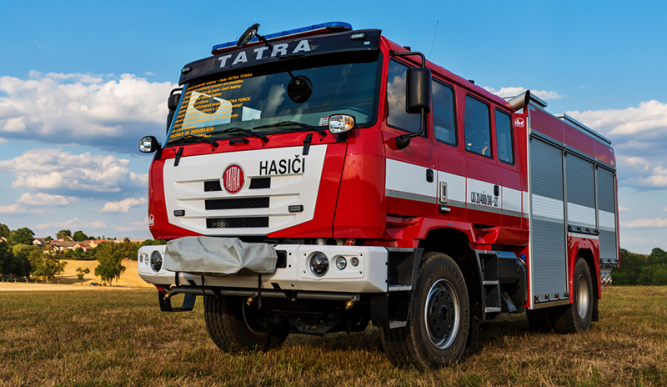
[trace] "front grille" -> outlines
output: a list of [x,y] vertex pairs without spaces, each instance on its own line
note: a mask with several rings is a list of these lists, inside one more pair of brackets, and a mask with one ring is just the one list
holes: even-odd
[[217,199],[210,199],[205,201],[205,206],[206,210],[216,210],[239,209],[262,208],[269,208],[269,197],[252,197],[250,198]]
[[269,227],[269,217],[251,217],[249,218],[227,218],[207,219],[207,228],[254,228]]
[[222,191],[222,188],[219,180],[215,180],[213,181],[205,181],[204,184],[204,191],[207,192],[218,191]]
[[271,179],[272,178],[269,177],[265,178],[252,178],[251,181],[249,189],[261,189],[270,188],[271,186]]

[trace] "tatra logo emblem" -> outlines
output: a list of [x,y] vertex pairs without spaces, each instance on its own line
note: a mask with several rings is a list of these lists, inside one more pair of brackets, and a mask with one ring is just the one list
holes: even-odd
[[245,178],[244,173],[240,166],[234,164],[229,166],[225,171],[222,178],[224,187],[227,192],[231,194],[234,194],[240,191],[244,184]]
[[525,122],[524,118],[520,117],[516,117],[514,123],[515,127],[523,128],[525,126]]

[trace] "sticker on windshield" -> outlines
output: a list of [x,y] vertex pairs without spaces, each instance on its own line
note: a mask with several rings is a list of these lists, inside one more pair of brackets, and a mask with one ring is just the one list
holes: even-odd
[[319,126],[328,126],[328,121],[329,117],[322,117],[319,122]]

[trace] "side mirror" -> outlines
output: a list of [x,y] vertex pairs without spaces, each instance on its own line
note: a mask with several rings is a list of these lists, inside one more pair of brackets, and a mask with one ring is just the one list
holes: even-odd
[[140,152],[145,153],[152,153],[161,149],[160,144],[159,144],[157,139],[153,136],[146,136],[140,140],[139,147]]
[[168,113],[166,129],[167,133],[168,133],[170,127],[173,120],[174,115],[180,101],[181,93],[174,93],[177,91],[182,91],[182,88],[178,88],[172,90],[168,99],[167,103],[169,112]]
[[409,113],[429,113],[431,104],[431,70],[427,68],[410,68],[407,70],[406,95],[406,111]]
[[255,23],[247,29],[246,30],[241,36],[238,40],[237,45],[239,48],[244,46],[245,45],[256,36],[259,27],[259,23]]

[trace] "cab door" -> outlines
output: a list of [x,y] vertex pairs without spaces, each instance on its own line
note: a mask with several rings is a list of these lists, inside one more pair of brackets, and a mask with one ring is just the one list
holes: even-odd
[[497,162],[491,122],[491,104],[476,95],[470,93],[464,96],[464,150],[463,154],[465,159],[467,179],[466,200],[466,220],[471,223],[490,226],[501,226],[501,213],[502,195],[500,174]]
[[[386,159],[385,202],[385,209],[387,213],[407,216],[435,217],[436,205],[437,177],[433,147],[426,129],[422,136],[413,137],[408,147],[398,150],[395,141],[395,137],[408,133],[417,133],[420,128],[420,114],[411,114],[406,112],[406,82],[408,65],[392,58],[388,66],[386,84],[386,107],[383,125],[383,137]],[[425,128],[429,128],[430,114],[426,118]]]
[[456,92],[463,89],[457,89],[448,83],[438,79],[433,79],[432,86],[432,105],[433,139],[438,171],[438,198],[438,218],[456,221],[465,221],[466,193],[465,161],[461,153],[459,130],[456,117],[457,108],[456,103]]

